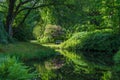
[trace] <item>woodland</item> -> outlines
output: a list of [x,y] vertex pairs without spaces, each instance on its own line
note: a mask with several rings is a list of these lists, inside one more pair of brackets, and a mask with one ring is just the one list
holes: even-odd
[[0,0],[0,80],[120,80],[120,0]]

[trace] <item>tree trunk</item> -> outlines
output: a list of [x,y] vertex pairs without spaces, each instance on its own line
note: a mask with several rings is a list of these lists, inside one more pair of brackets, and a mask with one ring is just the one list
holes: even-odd
[[9,0],[9,4],[8,13],[6,19],[6,31],[8,34],[8,36],[12,38],[13,34],[12,27],[12,25],[14,21],[14,14],[15,16],[14,12],[14,8],[16,0]]
[[12,25],[14,20],[14,18],[12,18],[8,17],[6,21],[6,30],[8,34],[9,37],[12,37],[13,33],[12,29]]

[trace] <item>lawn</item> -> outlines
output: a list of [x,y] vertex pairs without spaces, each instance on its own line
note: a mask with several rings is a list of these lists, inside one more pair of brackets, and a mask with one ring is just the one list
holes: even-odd
[[24,61],[31,60],[38,60],[36,61],[46,59],[50,57],[55,55],[56,51],[55,53],[55,50],[49,47],[43,46],[39,44],[31,42],[16,42],[18,43],[13,43],[5,45],[1,44],[0,45],[0,55],[5,55],[16,56]]

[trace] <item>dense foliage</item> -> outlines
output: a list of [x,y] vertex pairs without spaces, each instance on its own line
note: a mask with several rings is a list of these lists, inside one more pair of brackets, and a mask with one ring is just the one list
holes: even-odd
[[[0,0],[0,80],[26,80],[32,78],[33,74],[28,72],[38,71],[39,72],[36,79],[33,80],[74,80],[72,79],[80,80],[78,79],[85,80],[120,80],[119,74],[120,72],[120,64],[119,66],[120,60],[120,36],[119,38],[120,32],[120,0]],[[58,52],[50,48],[61,49],[65,49],[76,52],[81,51],[76,55],[69,52]],[[27,69],[27,67],[22,64],[18,62],[16,58],[5,57],[6,55],[15,56],[20,59],[20,61],[26,65],[33,68],[32,70]],[[50,61],[44,63],[44,61],[51,59]],[[59,56],[57,59],[52,57]],[[27,41],[25,42],[18,42],[20,41]],[[82,60],[84,57],[85,61]],[[64,60],[63,58],[64,55]]]
[[85,51],[117,51],[119,49],[120,45],[119,40],[120,42],[120,38],[118,36],[119,34],[114,32],[111,30],[103,30],[99,31],[101,30],[95,30],[97,31],[89,32],[82,32],[74,34],[72,37],[60,45],[63,46],[60,48],[63,48],[71,50],[79,49]]
[[47,25],[44,32],[43,36],[37,39],[42,43],[54,43],[58,40],[64,40],[65,37],[63,36],[65,36],[64,33],[63,29],[59,26],[55,25]]
[[28,72],[31,70],[27,68],[29,67],[23,65],[22,63],[18,62],[18,61],[14,56],[13,58],[7,57],[2,57],[0,60],[0,80],[22,80],[31,79],[36,75],[33,73]]

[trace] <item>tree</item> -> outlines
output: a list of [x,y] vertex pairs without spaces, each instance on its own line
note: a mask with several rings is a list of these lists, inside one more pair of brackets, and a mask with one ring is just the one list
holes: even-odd
[[[49,6],[56,5],[56,6],[61,5],[69,6],[69,3],[68,5],[63,3],[59,3],[59,1],[55,0],[57,1],[42,0],[7,0],[4,2],[0,3],[0,6],[5,8],[6,6],[7,10],[7,14],[6,19],[5,25],[6,23],[5,27],[7,34],[8,32],[9,37],[12,37],[13,35],[13,29],[12,31],[14,20],[15,22],[16,16],[17,16],[22,12],[27,10],[27,12],[24,16],[22,20],[18,25],[18,27],[22,24],[23,24],[25,20],[34,8],[35,9],[36,9]],[[5,4],[6,3],[8,4]]]

